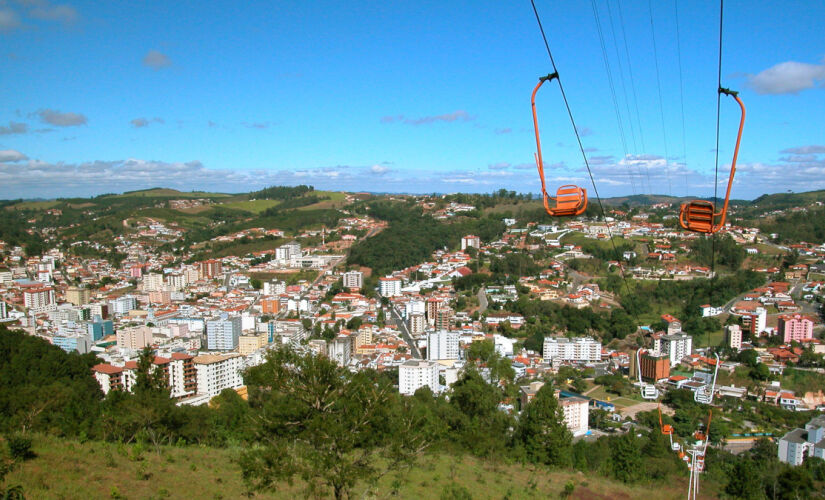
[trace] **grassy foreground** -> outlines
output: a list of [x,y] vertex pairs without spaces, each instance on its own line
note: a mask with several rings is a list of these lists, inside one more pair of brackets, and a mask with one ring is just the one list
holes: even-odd
[[[100,498],[127,498],[132,499],[169,498],[228,499],[249,497],[256,498],[289,498],[304,497],[303,488],[299,481],[292,485],[285,483],[276,491],[264,494],[249,494],[242,481],[239,467],[234,459],[241,450],[198,447],[163,447],[159,455],[150,447],[99,442],[80,442],[39,435],[34,438],[34,451],[37,456],[24,462],[6,477],[6,486],[21,484],[27,498],[51,499]],[[362,485],[353,492],[352,498],[440,498],[445,489],[453,485],[466,488],[475,499],[504,499],[561,498],[566,483],[572,481],[575,487],[570,499],[628,499],[650,497],[653,492],[658,500],[684,498],[687,478],[676,483],[629,486],[599,477],[588,477],[582,473],[551,471],[527,466],[494,464],[471,457],[440,454],[423,457],[411,471],[402,475],[390,473],[383,477],[376,487],[368,489]],[[702,493],[713,494],[709,487]]]

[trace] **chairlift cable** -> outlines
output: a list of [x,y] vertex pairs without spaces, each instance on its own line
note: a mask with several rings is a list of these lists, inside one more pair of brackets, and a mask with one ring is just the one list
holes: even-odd
[[[591,4],[598,35],[611,96],[618,129],[620,137],[625,160],[628,155],[628,150],[625,132],[617,97],[611,67],[609,61],[598,9],[595,0],[591,0]],[[632,176],[632,172],[628,165],[628,170],[631,176],[631,182],[634,194],[636,194],[635,185]]]
[[682,66],[681,47],[680,38],[679,18],[678,9],[678,0],[674,0],[676,30],[677,56],[679,71],[679,81],[680,99],[682,135],[683,156],[683,160],[685,168],[685,195],[690,196],[689,176],[687,172],[687,166],[688,162],[687,158],[686,141],[686,130],[685,123],[684,100],[683,79]]
[[665,122],[663,101],[657,49],[655,28],[653,16],[653,11],[652,0],[648,0],[649,14],[652,38],[658,95],[660,116],[661,122],[665,157],[664,172],[667,178],[668,184],[668,194],[672,196],[672,190],[668,162],[669,164],[668,143]]
[[[624,45],[625,53],[628,65],[628,70],[630,78],[631,87],[636,115],[637,125],[639,132],[641,151],[645,151],[646,147],[644,138],[644,134],[640,114],[634,76],[627,39],[621,3],[619,3],[618,8],[620,23]],[[648,192],[652,192],[652,186],[650,181],[649,170],[645,164],[644,166],[648,187]]]
[[[555,75],[555,79],[559,86],[567,112],[573,128],[581,154],[597,199],[602,218],[605,222],[608,235],[610,241],[619,265],[619,269],[626,289],[629,295],[632,291],[625,275],[623,266],[609,224],[606,219],[606,214],[583,146],[579,132],[577,127],[560,77],[544,29],[534,0],[530,0],[543,40],[548,55]],[[636,318],[637,326],[641,324],[638,315],[634,309],[633,313]]]

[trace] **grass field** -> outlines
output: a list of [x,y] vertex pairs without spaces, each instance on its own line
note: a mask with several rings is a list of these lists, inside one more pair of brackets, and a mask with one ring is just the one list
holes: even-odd
[[19,210],[46,210],[56,206],[61,202],[54,200],[50,200],[46,201],[28,201],[17,203],[6,208],[8,209]]
[[278,205],[281,201],[277,200],[272,200],[263,199],[259,200],[233,201],[232,202],[222,203],[220,206],[227,208],[242,210],[257,214],[258,214],[271,207]]
[[[199,447],[162,447],[159,454],[150,447],[142,450],[136,446],[97,442],[82,443],[50,437],[34,436],[34,452],[38,455],[14,469],[6,479],[6,485],[22,485],[26,498],[50,499],[77,498],[127,498],[132,499],[165,498],[229,499],[249,497],[258,498],[295,498],[304,496],[302,482],[279,484],[276,491],[263,494],[250,494],[242,482],[240,470],[236,460],[242,450]],[[565,484],[571,481],[575,487],[570,499],[627,499],[649,497],[654,491],[656,499],[675,499],[685,497],[687,478],[671,482],[629,486],[603,478],[570,471],[551,471],[541,467],[486,462],[472,457],[435,454],[423,457],[412,470],[387,473],[371,488],[359,484],[350,498],[439,498],[447,487],[454,485],[467,489],[474,499],[527,499],[560,498]],[[702,498],[712,498],[716,491],[713,485],[705,483]]]

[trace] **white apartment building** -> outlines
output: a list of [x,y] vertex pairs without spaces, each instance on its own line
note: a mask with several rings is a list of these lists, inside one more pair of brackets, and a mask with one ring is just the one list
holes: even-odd
[[156,273],[152,273],[144,275],[143,280],[143,292],[163,291],[164,279],[163,274]]
[[339,335],[327,344],[327,356],[341,366],[348,366],[352,356],[353,339],[346,335]]
[[742,333],[740,325],[728,325],[726,328],[728,344],[731,349],[741,350],[742,338]]
[[426,313],[426,303],[422,300],[411,300],[405,304],[405,317],[409,318],[413,314],[419,313],[424,314]]
[[804,429],[798,428],[788,432],[779,440],[778,453],[779,460],[794,466],[802,465],[807,456],[817,457],[825,459],[825,417],[821,416],[817,416],[812,419],[806,424]]
[[589,428],[588,424],[589,412],[589,402],[587,399],[575,397],[559,397],[559,403],[563,409],[564,417],[564,421],[568,429],[575,436],[580,436],[586,434]]
[[459,359],[459,333],[455,331],[441,330],[431,333],[427,337],[427,359],[432,361],[443,360],[455,360]]
[[432,361],[412,359],[407,361],[399,366],[399,393],[406,395],[413,395],[417,389],[424,386],[428,386],[433,392],[439,392],[439,386],[438,373],[439,367],[438,363]]
[[410,334],[414,335],[418,335],[424,333],[426,322],[424,313],[413,313],[408,316]]
[[8,311],[6,303],[4,301],[0,300],[0,319],[4,319],[8,317]]
[[655,339],[654,344],[654,352],[658,355],[668,355],[671,367],[680,363],[683,358],[692,354],[692,337],[686,334],[682,333],[681,334],[665,335]]
[[288,261],[293,258],[297,258],[301,256],[301,245],[297,242],[294,241],[289,243],[282,245],[276,249],[276,259],[280,261]]
[[207,350],[220,350],[227,351],[236,349],[238,345],[238,339],[242,331],[241,316],[229,316],[211,320],[206,322],[207,340]]
[[125,295],[114,300],[110,302],[110,311],[114,314],[123,315],[127,314],[131,311],[137,309],[137,301],[135,297],[130,295]]
[[557,359],[563,361],[574,361],[593,362],[601,360],[601,343],[595,340],[591,337],[579,337],[575,338],[557,337],[548,337],[544,339],[543,350],[543,357],[550,360]]
[[402,280],[399,278],[381,277],[383,278],[379,278],[379,291],[382,296],[387,297],[391,297],[401,295]]
[[469,247],[473,247],[480,250],[480,237],[473,235],[468,235],[463,237],[462,236],[461,245],[461,249],[462,251]]
[[169,291],[179,291],[184,290],[189,282],[185,274],[179,273],[171,273],[166,276],[166,286]]
[[195,394],[197,387],[197,379],[193,356],[184,353],[176,352],[171,355],[168,371],[170,392],[170,396],[174,398],[180,398]]
[[56,302],[54,289],[50,287],[40,287],[36,288],[28,288],[23,291],[24,305],[29,311],[37,314],[50,311],[55,310],[57,306]]
[[211,354],[198,356],[193,360],[197,375],[197,390],[199,394],[205,394],[213,397],[217,395],[223,390],[228,388],[235,389],[243,385],[242,371],[243,367],[243,357],[239,354],[215,355]]
[[360,289],[363,285],[363,273],[359,271],[350,271],[343,274],[343,288],[358,288]]
[[116,334],[116,342],[118,347],[135,350],[140,350],[152,344],[153,338],[151,327],[143,326],[136,326],[132,327],[119,328]]
[[263,283],[263,295],[278,295],[286,293],[286,283],[282,281],[268,281]]

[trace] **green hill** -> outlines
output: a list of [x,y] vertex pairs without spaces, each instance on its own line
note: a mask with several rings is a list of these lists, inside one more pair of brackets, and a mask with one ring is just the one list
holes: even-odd
[[[70,498],[123,498],[136,499],[159,498],[245,498],[295,498],[304,496],[305,485],[298,481],[291,485],[283,481],[272,493],[249,493],[243,482],[237,459],[241,448],[216,448],[193,446],[161,446],[158,453],[152,447],[101,442],[84,442],[35,434],[33,450],[37,457],[22,462],[6,477],[5,486],[21,485],[27,498],[49,499]],[[533,499],[562,497],[566,484],[573,484],[573,491],[569,499],[623,499],[642,498],[655,493],[657,499],[683,499],[687,486],[687,477],[667,484],[628,485],[600,477],[589,477],[577,472],[553,470],[541,467],[489,462],[469,456],[442,453],[424,455],[412,469],[386,475],[373,486],[362,486],[353,492],[352,498],[462,498],[455,493],[466,490],[475,499]],[[702,498],[714,498],[717,491],[713,484],[703,483]]]

